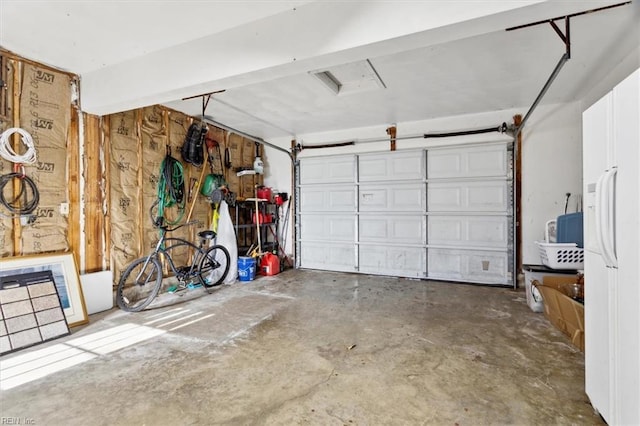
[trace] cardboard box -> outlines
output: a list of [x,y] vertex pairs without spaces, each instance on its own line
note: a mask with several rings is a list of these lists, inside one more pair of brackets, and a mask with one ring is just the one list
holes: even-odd
[[574,300],[565,293],[563,287],[566,284],[576,283],[576,276],[561,277],[555,276],[544,276],[542,284],[536,280],[533,283],[542,295],[544,302],[544,314],[558,329],[568,336],[574,346],[584,352],[584,305]]

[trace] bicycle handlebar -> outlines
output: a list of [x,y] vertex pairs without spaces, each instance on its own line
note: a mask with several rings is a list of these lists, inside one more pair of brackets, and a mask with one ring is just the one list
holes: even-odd
[[162,225],[157,227],[158,228],[165,232],[172,232],[182,227],[186,226],[190,226],[198,223],[199,222],[194,220],[194,221],[185,222],[185,223],[179,225],[172,228],[170,228],[166,225]]

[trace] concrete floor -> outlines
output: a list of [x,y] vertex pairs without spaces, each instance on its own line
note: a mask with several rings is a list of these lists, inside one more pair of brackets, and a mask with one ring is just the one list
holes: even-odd
[[[219,288],[212,294],[190,293],[176,303],[134,314],[115,310],[92,316],[90,325],[73,329],[72,335],[1,357],[4,390],[0,392],[1,416],[39,425],[194,425],[229,424],[403,425],[424,424],[465,425],[496,424],[602,424],[584,393],[584,356],[540,314],[529,311],[523,292],[508,289],[314,271],[290,270],[276,276]],[[8,378],[7,367],[28,357],[40,357],[36,365],[58,365],[44,352],[74,351],[67,364],[77,364],[20,385]]]

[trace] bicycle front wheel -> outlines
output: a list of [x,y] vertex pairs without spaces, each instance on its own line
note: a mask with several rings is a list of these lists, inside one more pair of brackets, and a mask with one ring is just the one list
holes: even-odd
[[122,310],[130,312],[137,312],[142,310],[150,304],[157,295],[161,287],[163,278],[161,265],[157,257],[143,257],[132,262],[123,273],[120,279],[116,293],[116,298],[117,304]]
[[220,285],[227,276],[230,266],[230,256],[227,249],[223,246],[219,245],[214,245],[207,250],[201,259],[198,271],[201,280],[207,288]]

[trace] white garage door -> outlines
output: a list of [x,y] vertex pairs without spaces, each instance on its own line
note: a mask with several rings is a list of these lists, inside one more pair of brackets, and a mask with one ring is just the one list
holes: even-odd
[[298,266],[304,268],[447,280],[488,284],[513,285],[513,243],[512,156],[506,143],[441,148],[301,159],[298,176]]

